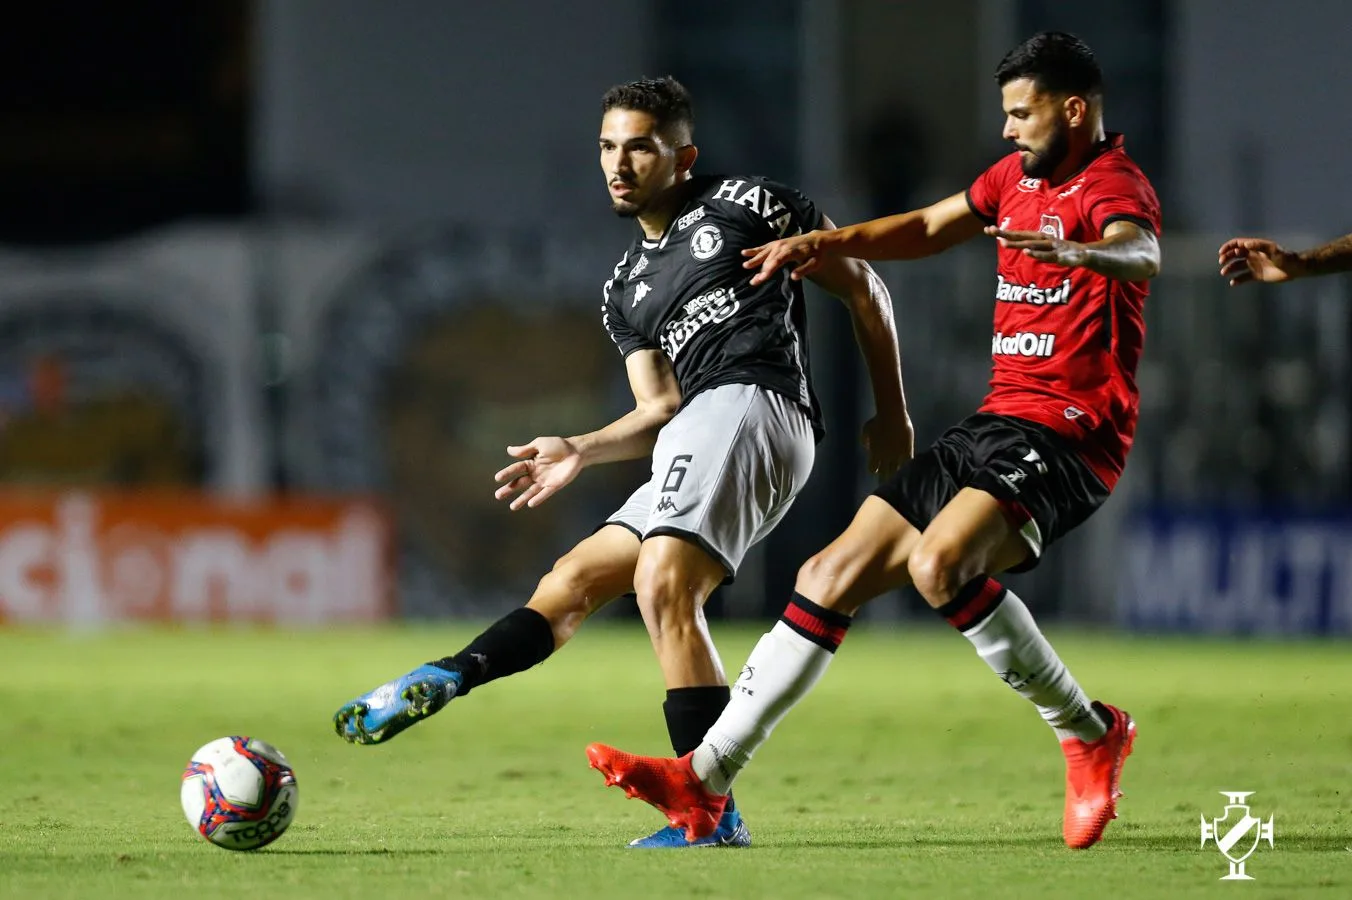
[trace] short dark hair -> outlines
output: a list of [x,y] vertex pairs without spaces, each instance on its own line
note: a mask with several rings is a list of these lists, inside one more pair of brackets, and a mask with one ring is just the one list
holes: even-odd
[[1032,80],[1040,91],[1084,96],[1101,95],[1103,88],[1102,73],[1092,50],[1086,43],[1074,35],[1062,32],[1041,32],[1031,37],[1010,51],[996,68],[995,77],[1001,87],[1014,80],[1025,78]]
[[683,129],[685,137],[692,138],[694,125],[692,101],[689,92],[681,83],[670,75],[655,79],[643,79],[611,87],[602,97],[602,114],[616,108],[643,112],[653,116],[660,131],[668,135],[678,129]]

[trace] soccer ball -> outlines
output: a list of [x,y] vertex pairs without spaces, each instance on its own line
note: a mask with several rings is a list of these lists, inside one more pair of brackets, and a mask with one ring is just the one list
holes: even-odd
[[286,830],[294,818],[298,803],[298,790],[294,773],[281,752],[264,741],[235,735],[211,741],[194,753],[182,776],[181,803],[188,822],[211,843],[231,850],[253,850],[269,844]]

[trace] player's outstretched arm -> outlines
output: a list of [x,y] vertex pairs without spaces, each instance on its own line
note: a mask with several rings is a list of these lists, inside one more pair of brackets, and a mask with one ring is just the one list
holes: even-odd
[[1125,219],[1112,222],[1105,228],[1103,240],[1085,243],[1059,239],[1040,232],[1003,230],[993,226],[985,228],[985,233],[998,239],[1003,246],[1021,251],[1031,258],[1071,268],[1085,268],[1110,278],[1123,281],[1143,281],[1155,277],[1160,269],[1160,249],[1158,240],[1153,232],[1131,221]]
[[[864,426],[863,440],[871,472],[888,475],[911,458],[914,451],[914,432],[905,399],[892,301],[886,285],[867,263],[854,258],[833,256],[826,258],[810,277],[819,286],[841,299],[851,315],[855,337],[867,365],[874,396],[876,413]],[[829,230],[835,227],[827,218],[824,227]]]
[[760,270],[752,277],[752,284],[761,284],[782,267],[791,267],[794,280],[812,275],[826,259],[833,257],[851,257],[867,260],[908,260],[934,255],[981,232],[982,224],[968,204],[965,193],[958,193],[922,209],[833,229],[823,229],[775,241],[743,251],[745,268]]
[[1235,286],[1251,282],[1280,283],[1298,278],[1352,271],[1352,233],[1301,253],[1289,251],[1273,241],[1260,238],[1233,238],[1225,242],[1218,251],[1218,262],[1221,276],[1228,279],[1230,285]]
[[645,456],[651,452],[660,429],[674,416],[680,405],[681,393],[670,363],[659,350],[637,350],[626,357],[626,368],[636,404],[633,410],[600,430],[573,437],[539,437],[524,445],[507,447],[508,453],[519,460],[496,473],[495,479],[499,484],[494,496],[501,501],[511,498],[511,510],[538,506],[573,480],[585,466]]

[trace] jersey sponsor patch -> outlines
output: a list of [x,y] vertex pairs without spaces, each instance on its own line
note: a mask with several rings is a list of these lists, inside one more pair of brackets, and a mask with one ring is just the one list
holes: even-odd
[[[762,184],[752,184],[743,191],[746,180],[730,180],[722,182],[713,199],[730,201],[751,210],[760,216],[780,238],[789,236],[788,230],[793,221],[793,215],[788,206]],[[796,234],[800,231],[795,228],[792,234]]]
[[1006,335],[998,332],[993,335],[992,344],[992,356],[1052,357],[1056,335],[1051,333],[1020,332]]
[[705,224],[696,229],[691,236],[689,244],[691,254],[696,260],[705,261],[711,259],[720,252],[724,244],[722,232],[715,224]]
[[1022,285],[1007,281],[1002,275],[997,273],[997,284],[996,301],[1008,303],[1023,303],[1033,305],[1064,305],[1070,301],[1072,283],[1070,277],[1066,277],[1059,285],[1045,286],[1034,284]]
[[704,218],[706,214],[706,207],[700,206],[695,209],[681,216],[677,221],[677,231],[681,232],[685,230],[694,223]]
[[684,306],[685,317],[669,323],[660,338],[661,348],[673,362],[692,337],[706,325],[724,322],[739,310],[740,306],[733,288],[718,288],[694,299]]

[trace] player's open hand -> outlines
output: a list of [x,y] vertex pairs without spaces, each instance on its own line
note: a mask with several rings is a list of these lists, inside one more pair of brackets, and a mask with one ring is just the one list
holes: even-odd
[[820,267],[823,256],[819,230],[770,242],[757,247],[743,250],[742,255],[749,258],[743,264],[745,269],[760,269],[751,279],[752,286],[766,282],[776,271],[786,266],[791,266],[791,279],[800,280]]
[[870,472],[884,477],[889,476],[914,456],[914,428],[908,415],[877,415],[864,424],[862,436],[862,442],[868,457],[868,467]]
[[501,485],[495,492],[495,498],[502,501],[511,498],[510,509],[514,511],[527,507],[535,508],[571,482],[583,468],[582,457],[575,446],[562,437],[538,437],[524,446],[508,446],[507,453],[519,460],[496,473],[495,480]]
[[1290,252],[1271,240],[1256,238],[1234,238],[1224,243],[1218,250],[1218,261],[1221,277],[1228,279],[1230,285],[1235,286],[1250,282],[1279,283],[1291,280],[1301,274],[1298,254]]
[[1026,256],[1041,261],[1072,268],[1083,266],[1089,258],[1088,250],[1083,244],[1054,237],[1045,233],[1032,231],[1012,231],[991,226],[984,228],[984,233],[997,239],[1002,246],[1021,251]]

